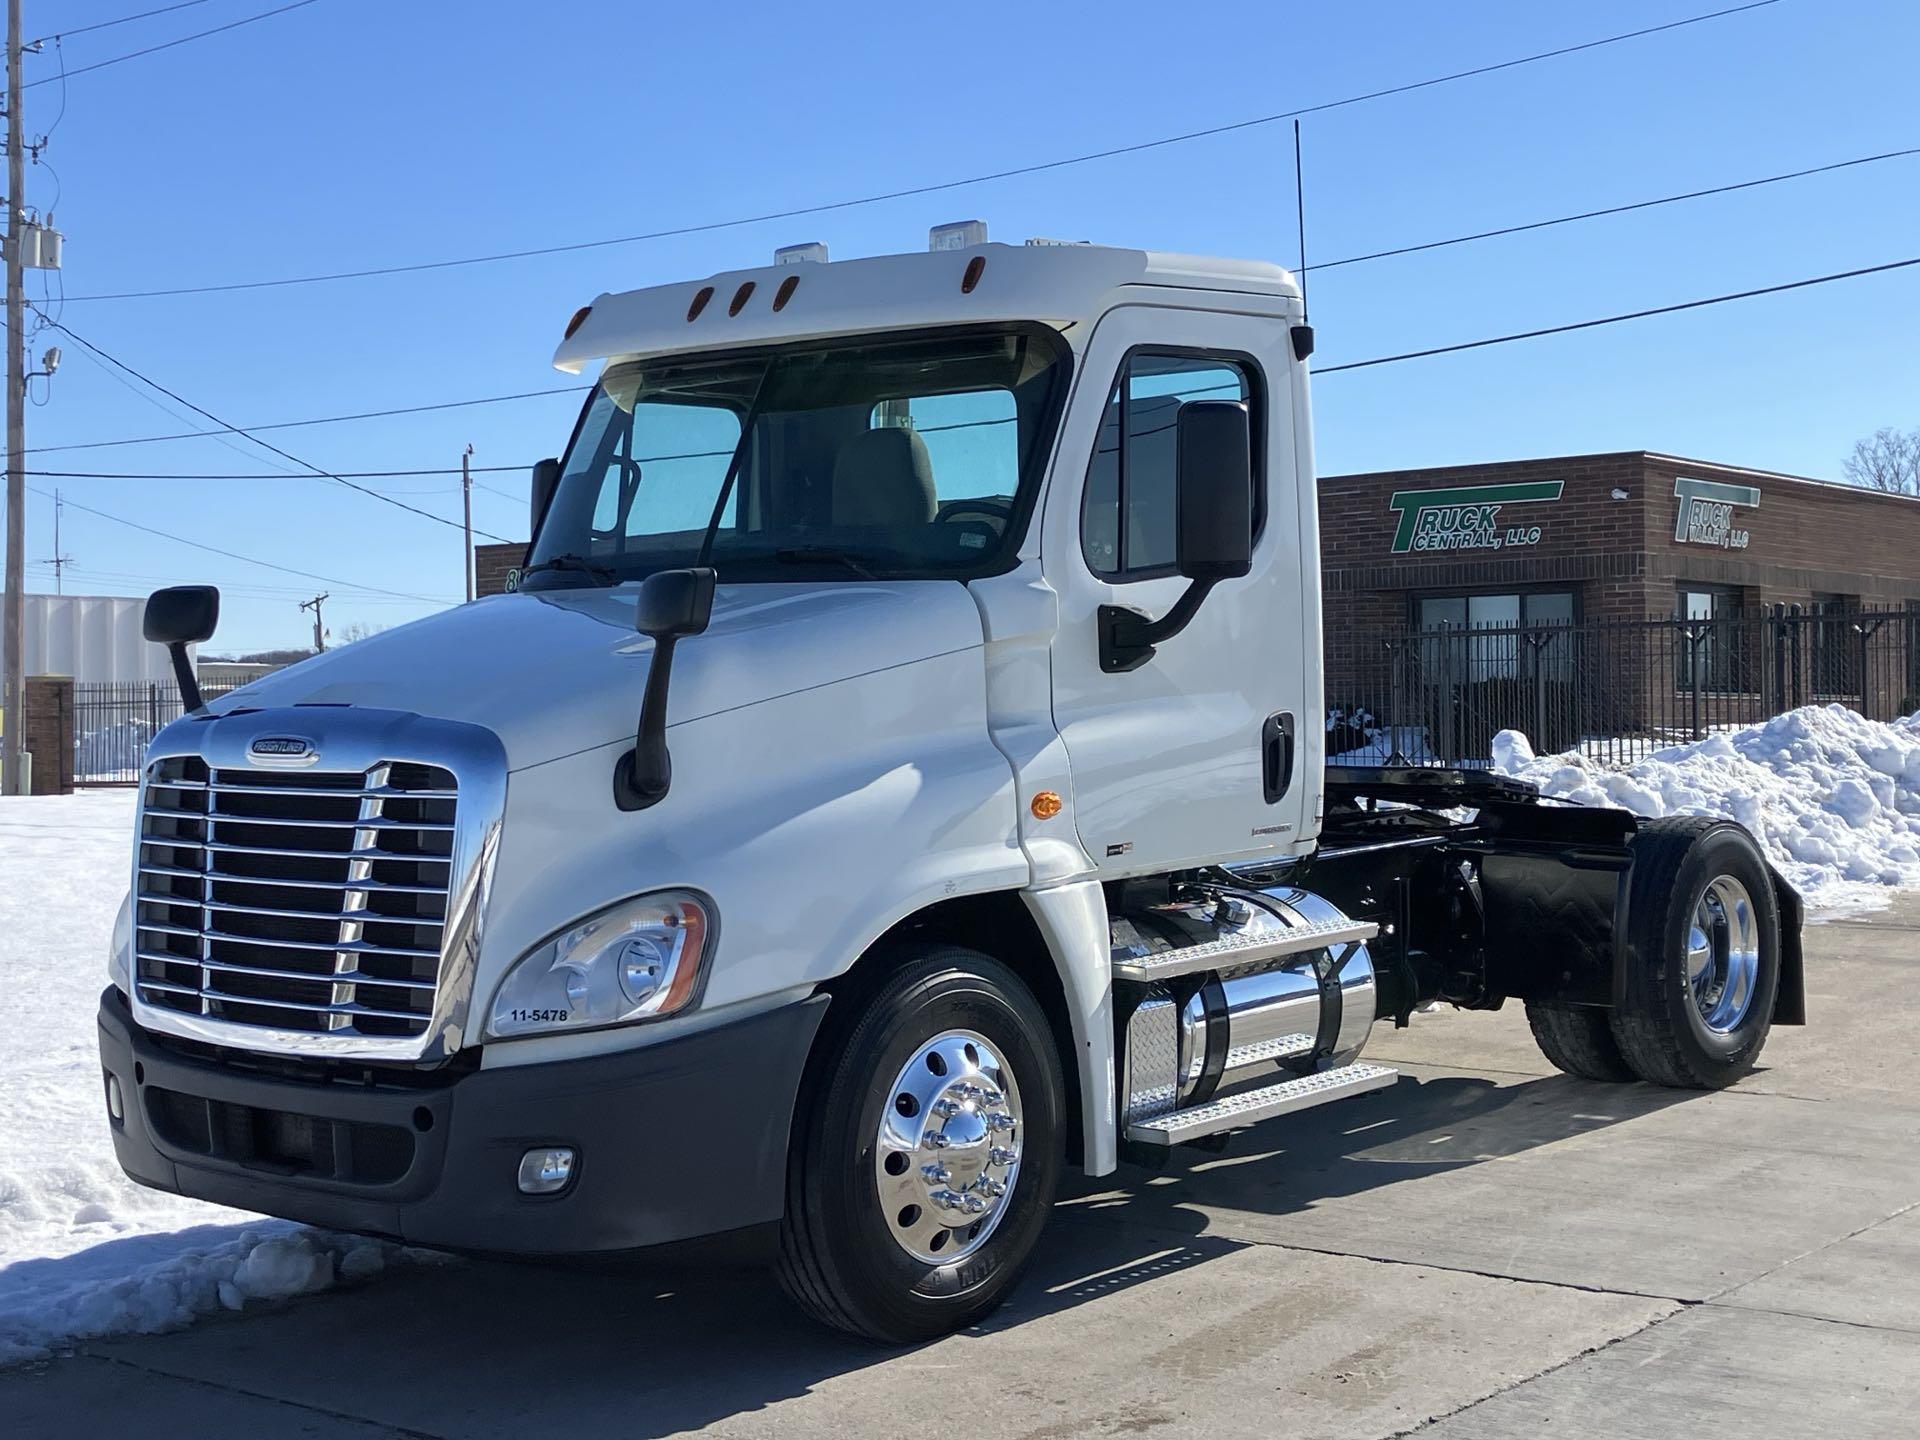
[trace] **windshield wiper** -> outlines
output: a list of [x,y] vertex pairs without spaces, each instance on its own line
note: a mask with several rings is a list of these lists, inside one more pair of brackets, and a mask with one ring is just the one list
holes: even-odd
[[780,564],[805,564],[815,562],[840,564],[863,579],[874,580],[878,578],[871,569],[850,553],[830,547],[819,546],[782,547],[772,552],[772,558]]
[[545,571],[563,571],[587,574],[609,581],[615,578],[616,572],[612,567],[594,562],[576,553],[565,553],[525,568],[521,573],[521,580]]

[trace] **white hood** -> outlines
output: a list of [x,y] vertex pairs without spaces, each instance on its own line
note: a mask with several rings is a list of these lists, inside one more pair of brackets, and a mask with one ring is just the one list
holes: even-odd
[[[633,630],[636,586],[611,589],[562,590],[486,598],[371,637],[267,676],[210,703],[212,713],[297,705],[355,705],[404,711],[481,725],[499,736],[513,770],[629,738],[635,728],[653,643]],[[681,641],[675,655],[668,722],[677,724],[799,691],[983,644],[981,620],[967,589],[952,581],[882,582],[720,585],[707,632]]]

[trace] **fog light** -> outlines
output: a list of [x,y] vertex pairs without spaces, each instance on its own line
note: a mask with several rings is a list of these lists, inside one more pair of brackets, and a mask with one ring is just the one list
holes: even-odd
[[571,1180],[575,1161],[575,1151],[569,1147],[549,1147],[529,1150],[523,1156],[518,1168],[518,1188],[523,1194],[536,1195],[553,1194],[565,1188]]
[[124,1122],[124,1107],[122,1090],[117,1077],[109,1071],[106,1075],[106,1101],[111,1119],[116,1123]]

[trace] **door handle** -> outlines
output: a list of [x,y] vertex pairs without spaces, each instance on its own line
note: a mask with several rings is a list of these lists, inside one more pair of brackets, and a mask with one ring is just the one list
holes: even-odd
[[1292,712],[1282,711],[1268,717],[1263,723],[1261,735],[1263,784],[1266,803],[1273,804],[1282,799],[1291,786],[1296,746],[1296,723]]

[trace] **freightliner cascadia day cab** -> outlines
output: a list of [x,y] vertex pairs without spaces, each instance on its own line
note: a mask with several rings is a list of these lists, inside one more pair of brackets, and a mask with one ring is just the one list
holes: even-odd
[[535,467],[531,542],[516,588],[324,654],[202,705],[184,650],[213,631],[218,594],[181,586],[149,601],[148,637],[173,645],[188,706],[146,755],[132,876],[100,1011],[105,1106],[122,1167],[143,1184],[319,1225],[457,1251],[528,1256],[620,1252],[713,1236],[758,1240],[796,1303],[829,1325],[895,1343],[969,1324],[1003,1297],[1035,1250],[1066,1167],[1091,1175],[1392,1083],[1394,1071],[1362,1058],[1370,1030],[1430,1007],[1523,1004],[1546,1057],[1577,1077],[1718,1088],[1749,1070],[1774,1023],[1804,1023],[1797,900],[1739,825],[1555,806],[1499,776],[1326,765],[1317,523],[1303,302],[1279,267],[1082,245],[993,245],[976,223],[937,230],[930,251],[830,263],[816,245],[766,267],[597,298],[567,325],[556,366],[599,373],[561,458]]

